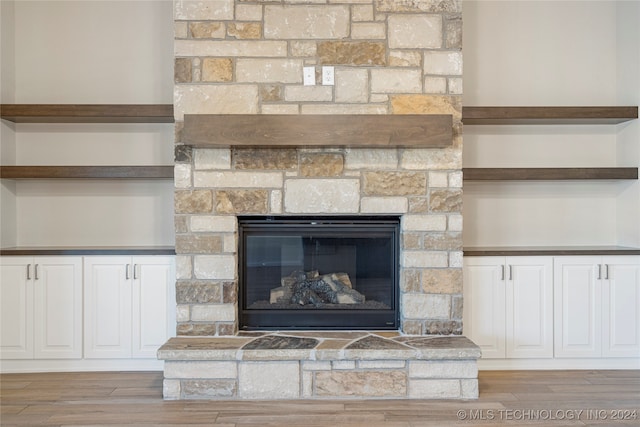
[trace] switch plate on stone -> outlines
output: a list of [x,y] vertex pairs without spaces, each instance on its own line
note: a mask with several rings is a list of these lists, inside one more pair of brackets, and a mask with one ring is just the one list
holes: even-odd
[[303,83],[306,87],[307,86],[315,85],[315,67],[309,66],[306,67],[303,67]]
[[325,85],[334,85],[334,67],[332,66],[323,66],[322,69],[322,84]]

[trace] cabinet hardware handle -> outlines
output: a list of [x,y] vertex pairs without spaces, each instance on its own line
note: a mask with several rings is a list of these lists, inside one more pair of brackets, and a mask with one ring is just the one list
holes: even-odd
[[605,279],[608,280],[610,279],[609,269],[609,265],[607,264],[605,264]]
[[27,264],[26,271],[27,277],[26,275],[27,280],[31,280],[30,269],[31,271],[31,264]]
[[501,265],[501,280],[505,281],[505,266],[503,265]]
[[129,280],[130,276],[130,264],[126,264],[125,272],[125,276],[126,280]]
[[602,265],[600,264],[598,264],[598,275],[597,279],[600,280],[602,275],[601,272],[602,274]]
[[133,276],[134,280],[138,279],[136,270],[137,264],[133,264]]
[[35,264],[34,267],[34,279],[37,280],[39,279],[38,274],[38,264]]
[[512,265],[509,265],[509,280],[513,280],[513,276]]

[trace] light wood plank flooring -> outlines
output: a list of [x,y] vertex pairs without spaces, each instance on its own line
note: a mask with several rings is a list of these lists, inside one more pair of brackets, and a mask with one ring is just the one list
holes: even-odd
[[387,400],[245,402],[171,401],[162,401],[162,372],[132,373],[122,372],[18,374],[0,374],[1,396],[0,425],[5,426],[119,426],[151,425],[156,426],[320,426],[372,426],[402,427],[462,425],[467,426],[491,426],[520,425],[543,426],[640,426],[640,371],[484,371],[479,374],[480,398],[474,401],[435,400],[431,401]]

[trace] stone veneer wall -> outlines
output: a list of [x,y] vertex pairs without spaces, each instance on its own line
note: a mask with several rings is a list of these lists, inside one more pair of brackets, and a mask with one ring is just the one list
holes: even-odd
[[[237,333],[237,214],[397,214],[402,216],[401,293],[401,330],[411,335],[462,333],[462,181],[461,162],[462,25],[461,0],[175,0],[175,115],[176,121],[175,218],[177,265],[177,335],[232,335]],[[244,149],[196,148],[183,143],[180,132],[185,114],[453,114],[454,140],[451,149],[369,149],[347,148],[305,149]],[[335,86],[303,86],[303,66],[315,66],[318,79],[321,65],[335,65]]]

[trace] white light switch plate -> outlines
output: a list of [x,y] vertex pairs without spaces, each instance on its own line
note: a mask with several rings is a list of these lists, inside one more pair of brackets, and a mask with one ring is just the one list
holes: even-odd
[[334,67],[332,66],[323,66],[322,69],[322,84],[325,85],[334,85]]
[[315,85],[315,67],[303,67],[303,85],[308,86]]

